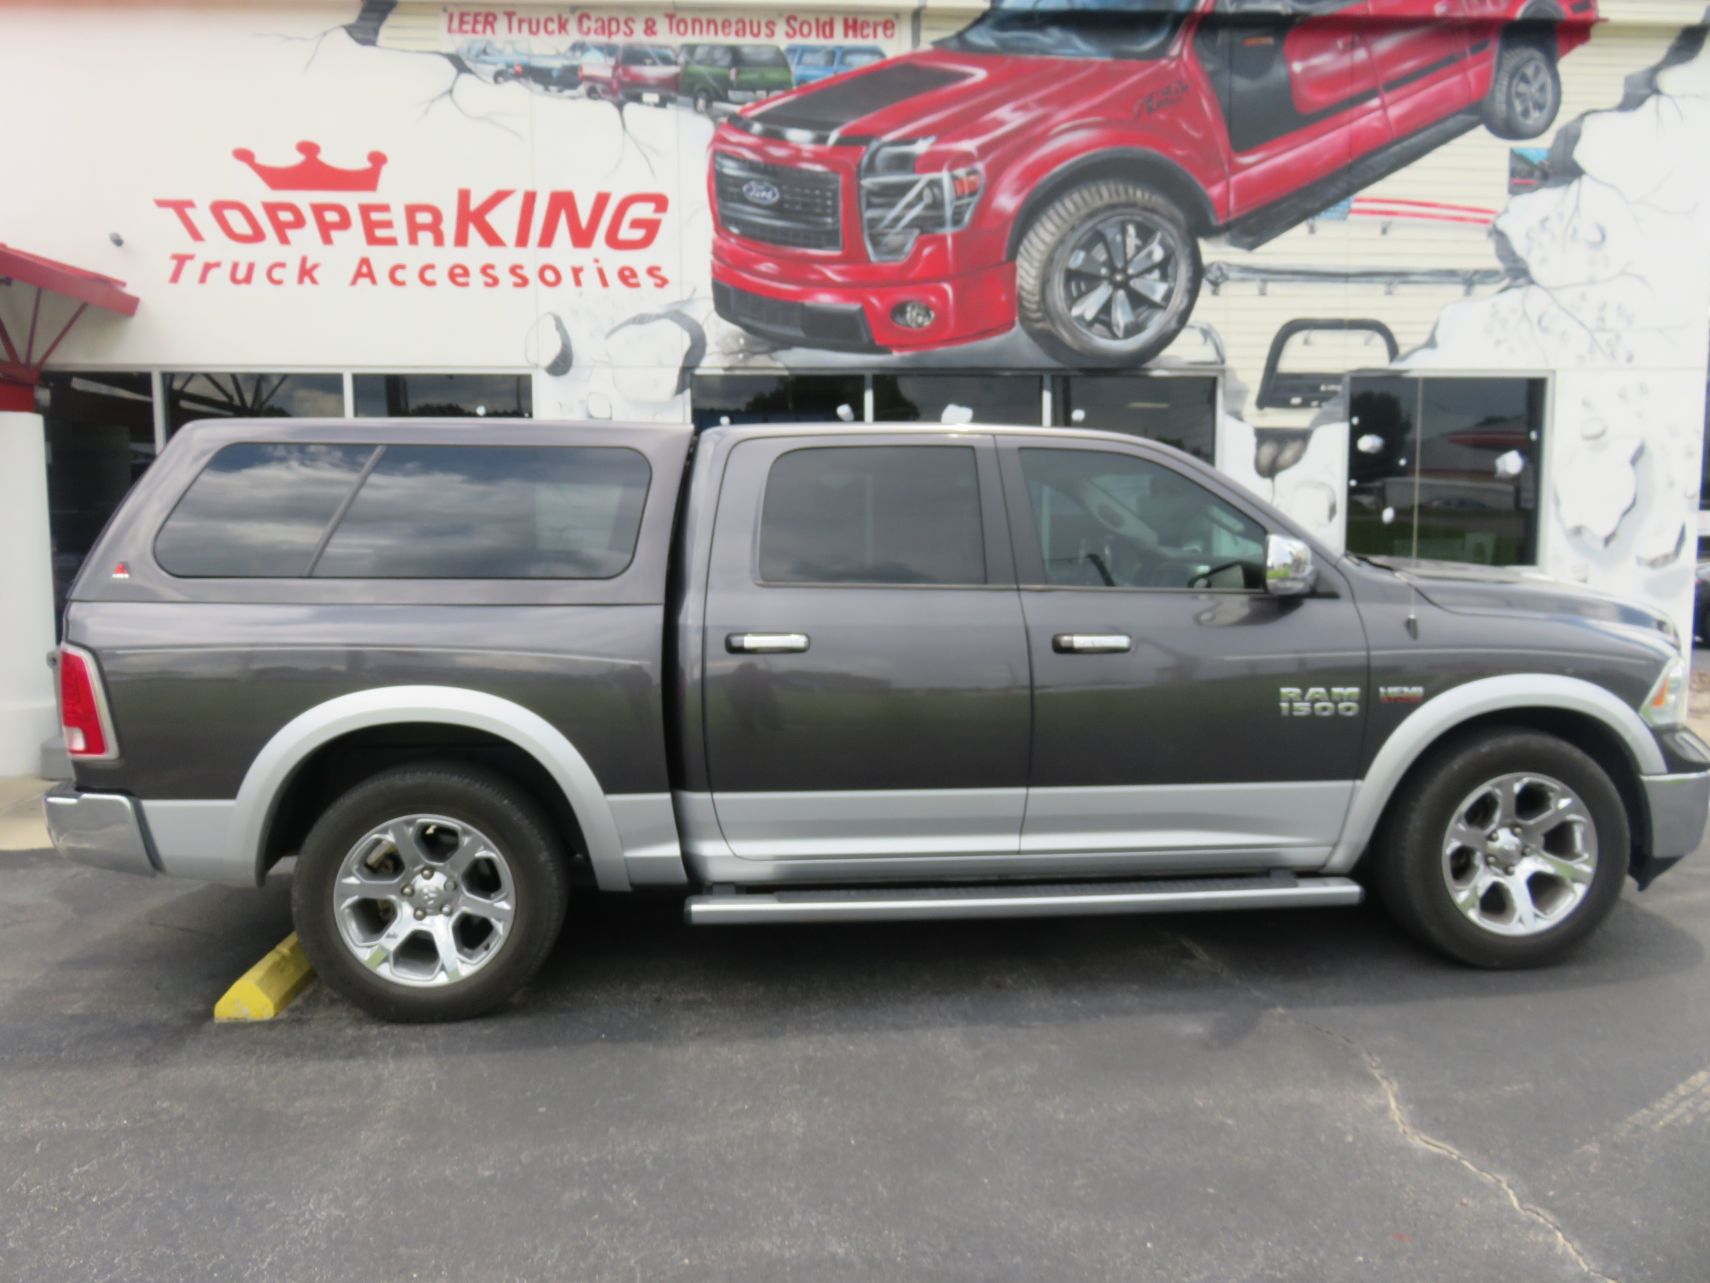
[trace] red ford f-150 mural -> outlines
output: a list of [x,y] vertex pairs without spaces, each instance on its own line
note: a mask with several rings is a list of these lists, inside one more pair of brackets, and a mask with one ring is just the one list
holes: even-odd
[[1216,233],[1251,249],[1482,122],[1501,138],[1536,139],[1551,127],[1562,103],[1557,61],[1588,38],[1596,0],[1000,0],[964,30],[934,46],[804,87],[724,121],[711,144],[709,184],[716,223],[712,271],[717,311],[757,335],[809,347],[904,351],[966,343],[1022,328],[1052,357],[1068,365],[1138,365],[1165,349],[1189,319],[1201,284],[1199,237]]

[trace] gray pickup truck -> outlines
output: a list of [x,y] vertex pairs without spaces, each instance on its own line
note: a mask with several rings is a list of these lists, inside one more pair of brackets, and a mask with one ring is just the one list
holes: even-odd
[[1710,747],[1684,727],[1687,672],[1670,625],[1646,610],[1511,571],[1374,562],[1332,553],[1216,471],[1159,444],[1093,431],[941,426],[679,426],[358,420],[219,422],[181,431],[116,515],[72,588],[58,665],[65,736],[77,779],[47,797],[49,829],[65,856],[108,869],[253,885],[292,855],[295,923],[312,964],[331,986],[376,1015],[413,1020],[467,1017],[509,1000],[553,947],[573,887],[679,894],[692,924],[853,921],[1351,905],[1371,886],[1406,929],[1457,959],[1492,967],[1553,960],[1600,924],[1631,874],[1641,887],[1699,843],[1710,806]]

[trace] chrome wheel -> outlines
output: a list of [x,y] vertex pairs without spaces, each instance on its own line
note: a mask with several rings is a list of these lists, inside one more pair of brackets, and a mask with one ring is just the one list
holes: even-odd
[[1512,79],[1509,92],[1510,108],[1515,123],[1525,131],[1540,131],[1547,126],[1553,109],[1554,88],[1549,67],[1542,59],[1535,58],[1525,63]]
[[1161,220],[1133,211],[1106,216],[1086,227],[1062,258],[1057,280],[1061,306],[1069,324],[1087,340],[1116,349],[1141,348],[1170,324],[1184,301],[1188,256],[1179,231]]
[[334,915],[343,944],[365,968],[384,979],[414,987],[446,986],[463,980],[485,968],[506,945],[515,915],[515,890],[510,868],[500,848],[472,825],[444,816],[414,813],[375,826],[359,839],[342,861],[333,889]]
[[1466,796],[1456,809],[1446,831],[1442,851],[1442,873],[1459,913],[1483,930],[1502,936],[1529,936],[1548,930],[1568,918],[1584,899],[1596,872],[1598,849],[1596,826],[1584,801],[1561,781],[1538,773],[1507,773],[1488,781]]

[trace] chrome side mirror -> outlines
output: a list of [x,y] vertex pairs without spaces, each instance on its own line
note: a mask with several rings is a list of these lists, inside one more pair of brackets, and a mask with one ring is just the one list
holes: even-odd
[[1310,592],[1316,581],[1316,571],[1309,546],[1300,539],[1272,533],[1266,538],[1265,589],[1268,594],[1284,596],[1300,595]]

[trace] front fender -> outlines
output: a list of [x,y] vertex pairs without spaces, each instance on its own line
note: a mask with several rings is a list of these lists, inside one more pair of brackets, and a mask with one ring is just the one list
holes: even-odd
[[1660,749],[1639,714],[1606,689],[1582,679],[1550,674],[1510,674],[1480,679],[1457,686],[1419,706],[1391,733],[1356,788],[1344,826],[1323,872],[1339,874],[1351,870],[1370,841],[1391,798],[1408,770],[1447,733],[1475,718],[1508,710],[1558,710],[1592,717],[1618,736],[1641,775],[1661,775],[1668,769]]

